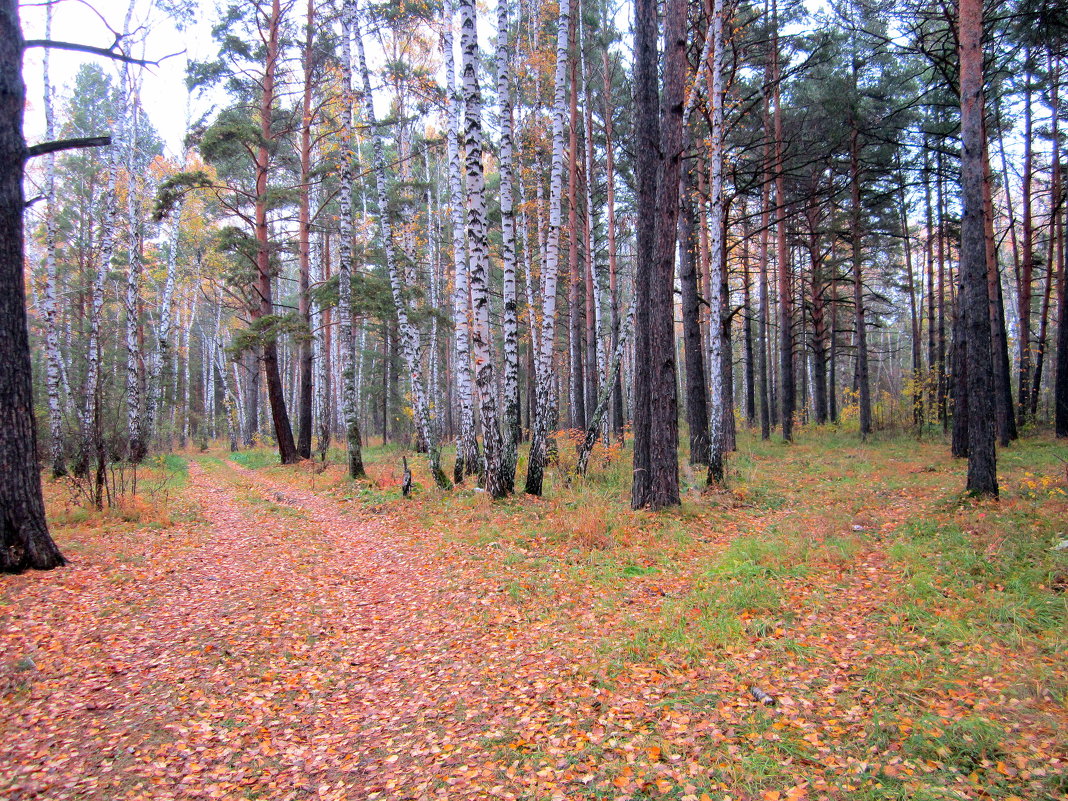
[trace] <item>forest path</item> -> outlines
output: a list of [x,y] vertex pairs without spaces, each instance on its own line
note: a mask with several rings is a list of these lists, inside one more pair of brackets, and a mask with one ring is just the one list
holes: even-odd
[[[898,530],[939,501],[938,486],[924,462],[887,468],[932,481],[922,492],[839,471],[823,484],[799,486],[792,476],[765,496],[774,509],[748,501],[715,518],[678,518],[680,548],[673,564],[657,563],[652,545],[575,548],[575,532],[554,535],[551,527],[592,512],[525,498],[489,509],[468,489],[441,501],[369,502],[384,485],[324,484],[309,466],[252,470],[209,454],[195,457],[181,502],[160,503],[179,512],[164,525],[121,524],[114,513],[87,518],[61,547],[73,562],[62,570],[4,577],[0,592],[0,799],[518,799],[544,801],[616,798],[851,798],[877,769],[894,781],[907,770],[958,797],[983,798],[992,780],[1019,797],[1033,797],[1059,763],[1064,714],[1052,692],[1020,683],[1032,674],[1052,686],[1064,660],[1035,643],[962,637],[956,615],[973,610],[969,596],[955,602],[932,584],[909,585],[903,561],[886,553]],[[981,775],[934,767],[918,724],[946,727],[982,713],[1002,727],[1001,760],[980,759]],[[555,510],[536,538],[522,536],[523,522]],[[942,605],[926,615],[909,586]],[[751,685],[776,697],[766,708]]]
[[0,745],[0,763],[22,766],[10,781],[0,779],[0,796],[15,798],[419,798],[447,792],[450,798],[482,798],[501,791],[507,765],[493,763],[493,744],[508,741],[514,719],[546,720],[556,705],[583,695],[563,656],[538,647],[536,630],[523,632],[505,623],[472,628],[466,608],[490,602],[490,587],[454,586],[388,514],[344,512],[337,503],[279,485],[231,463],[191,464],[189,492],[200,504],[202,523],[130,568],[126,579],[103,581],[101,566],[77,564],[48,582],[35,575],[22,591],[50,597],[24,598],[33,615],[17,615],[3,638],[14,652],[34,655],[20,679],[21,703],[0,718],[7,735]]

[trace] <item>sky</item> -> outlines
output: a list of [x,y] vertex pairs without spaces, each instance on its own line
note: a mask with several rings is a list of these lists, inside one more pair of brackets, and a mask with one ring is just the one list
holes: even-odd
[[[211,29],[219,15],[214,0],[198,0],[199,14],[179,31],[172,20],[149,0],[134,0],[133,29],[142,24],[148,29],[143,57],[152,61],[180,52],[157,66],[145,67],[142,76],[141,104],[163,140],[170,156],[180,159],[187,118],[187,93],[184,82],[186,67],[190,60],[208,60],[216,55],[217,47],[211,36]],[[115,38],[109,29],[121,30],[130,0],[55,0],[52,39],[108,48]],[[28,102],[25,121],[25,135],[29,145],[41,141],[44,131],[42,65],[42,50],[34,48],[25,52],[23,73],[27,86]],[[121,65],[109,59],[88,54],[52,49],[51,54],[51,79],[57,93],[56,120],[62,120],[62,108],[80,64],[87,62],[99,63],[117,79]],[[24,0],[19,10],[25,39],[44,38],[45,10],[41,0]],[[221,103],[223,99],[217,91],[214,96],[193,98],[188,118],[195,120],[211,109],[212,102]],[[483,49],[491,46],[490,14],[480,19],[479,36]],[[372,37],[366,44],[373,74],[382,52]],[[385,113],[387,100],[375,97],[379,113]]]
[[[145,22],[148,32],[144,47],[144,57],[152,61],[180,51],[188,52],[164,60],[158,67],[144,67],[141,101],[150,119],[165,142],[169,155],[180,156],[186,123],[187,106],[184,79],[187,59],[209,57],[215,49],[210,34],[211,20],[208,15],[194,21],[181,33],[162,12],[143,0],[136,0],[132,28]],[[59,0],[54,4],[52,39],[104,47],[109,47],[115,38],[108,28],[121,30],[128,6],[127,0],[93,0],[92,8],[81,0]],[[26,50],[23,67],[28,101],[25,120],[25,135],[29,144],[41,141],[44,132],[42,66],[42,48]],[[82,62],[96,62],[117,79],[120,64],[109,59],[89,54],[52,49],[51,54],[51,79],[57,95],[57,121],[62,119],[62,106],[68,96],[75,75]],[[44,38],[45,12],[43,6],[29,5],[36,0],[26,0],[19,11],[25,39]],[[194,114],[205,109],[193,108]]]

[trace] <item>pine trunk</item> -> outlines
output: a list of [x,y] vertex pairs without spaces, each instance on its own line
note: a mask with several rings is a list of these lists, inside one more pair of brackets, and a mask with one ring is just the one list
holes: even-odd
[[983,105],[982,0],[959,0],[961,130],[962,140],[961,301],[967,377],[968,419],[968,468],[967,491],[979,495],[998,495],[998,486],[996,472],[993,369],[990,330],[986,233],[984,224]]
[[303,90],[300,135],[300,191],[298,215],[298,252],[299,270],[298,293],[298,313],[307,331],[298,338],[299,387],[298,392],[298,429],[297,452],[303,460],[311,457],[313,417],[313,349],[310,264],[311,260],[310,247],[311,148],[313,63],[313,41],[316,22],[314,0],[308,0],[306,16],[306,32],[303,57]]
[[678,436],[676,367],[675,362],[673,296],[683,138],[683,118],[686,83],[686,4],[681,0],[668,0],[665,8],[663,94],[657,103],[657,5],[647,0],[636,2],[635,45],[635,81],[638,231],[636,290],[637,306],[635,353],[634,474],[631,503],[633,508],[659,509],[680,503],[677,460]]
[[22,76],[22,40],[16,0],[0,0],[0,289],[0,362],[5,366],[0,372],[0,469],[0,572],[18,572],[28,569],[52,569],[66,562],[48,533],[37,456],[37,435],[33,407],[32,371],[26,309],[23,240],[23,178],[26,149],[22,127],[25,92]]
[[[275,98],[275,80],[280,54],[281,9],[279,0],[273,0],[266,30],[266,61],[258,115],[261,143],[257,148],[255,158],[256,192],[254,215],[255,238],[257,243],[256,260],[258,303],[253,305],[252,318],[254,322],[274,314],[272,272],[270,255],[269,228],[267,217],[268,195],[268,181],[270,169],[270,145],[275,136],[273,129],[273,106]],[[274,334],[268,334],[262,345],[262,355],[275,436],[281,462],[285,464],[296,463],[298,457],[286,404],[279,363],[277,341]]]

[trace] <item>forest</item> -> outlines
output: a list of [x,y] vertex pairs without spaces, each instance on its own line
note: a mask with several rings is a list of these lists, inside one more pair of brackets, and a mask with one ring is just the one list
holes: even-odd
[[[0,793],[12,798],[915,799],[1068,799],[1068,285],[1066,239],[1068,7],[1041,0],[661,0],[416,0],[401,4],[368,0],[129,0],[93,10],[107,34],[69,42],[54,34],[73,3],[0,1],[0,536],[0,726]],[[158,72],[182,69],[184,127],[158,127]],[[57,51],[79,54],[76,70],[53,65]]]

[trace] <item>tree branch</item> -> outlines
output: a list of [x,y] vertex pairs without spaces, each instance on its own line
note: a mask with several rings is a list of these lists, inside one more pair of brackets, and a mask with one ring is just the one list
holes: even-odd
[[40,143],[27,148],[25,158],[28,159],[47,154],[67,150],[106,146],[112,144],[112,138],[109,134],[104,136],[72,138]]
[[45,39],[33,39],[24,41],[24,49],[35,48],[46,48],[66,50],[89,53],[127,63],[145,66],[159,66],[165,59],[173,57],[185,52],[184,50],[169,55],[154,61],[136,58],[111,49],[76,43]]

